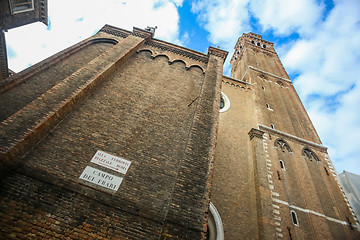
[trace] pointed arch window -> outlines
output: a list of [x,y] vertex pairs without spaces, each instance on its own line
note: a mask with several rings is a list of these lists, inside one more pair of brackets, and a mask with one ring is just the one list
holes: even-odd
[[292,153],[292,151],[289,145],[282,139],[277,139],[274,144],[274,145],[277,149],[278,147],[283,151],[281,152],[289,151],[287,152]]
[[320,163],[320,159],[318,157],[312,150],[307,147],[306,146],[303,150],[303,154],[301,154],[311,162],[313,162]]

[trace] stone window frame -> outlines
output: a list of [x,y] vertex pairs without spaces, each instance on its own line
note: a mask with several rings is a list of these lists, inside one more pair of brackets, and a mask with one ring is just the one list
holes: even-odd
[[293,152],[290,146],[284,139],[280,138],[279,138],[275,140],[274,143],[274,147],[276,148],[281,147],[279,148],[283,151],[281,152],[285,152],[286,149],[291,155]]
[[286,171],[285,165],[283,160],[279,160],[280,166],[283,171]]
[[[9,0],[10,10],[12,15],[25,12],[34,10],[34,0],[21,0],[19,1]],[[21,8],[21,7],[26,7],[22,9]],[[19,3],[16,3],[17,2]],[[19,9],[16,9],[17,8]]]
[[298,226],[299,226],[299,222],[296,212],[294,210],[290,210],[290,215],[293,225]]
[[310,162],[314,162],[318,164],[322,163],[321,162],[319,158],[315,152],[308,147],[304,147],[302,151],[302,155],[303,157],[308,159]]
[[208,227],[208,239],[211,240],[224,240],[224,232],[222,220],[219,213],[216,208],[212,202],[210,202],[209,208]]
[[221,99],[222,99],[224,103],[224,107],[222,108],[220,108],[219,112],[222,113],[227,111],[228,110],[229,110],[231,103],[230,105],[230,101],[229,98],[224,94],[226,93],[221,92]]

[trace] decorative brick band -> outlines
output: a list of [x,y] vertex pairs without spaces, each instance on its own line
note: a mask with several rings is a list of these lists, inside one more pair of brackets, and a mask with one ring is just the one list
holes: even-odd
[[210,46],[208,49],[208,55],[213,55],[221,58],[225,61],[226,58],[228,54],[228,52],[223,50],[219,48],[215,48]]
[[161,50],[167,51],[186,57],[200,62],[207,63],[208,61],[208,56],[207,56],[204,54],[199,53],[195,53],[192,51],[187,51],[187,49],[183,49],[174,45],[170,45],[163,43],[158,40],[152,39],[154,40],[146,42],[146,46],[147,45],[157,48]]
[[133,34],[129,31],[128,31],[118,28],[114,27],[110,25],[106,25],[100,29],[99,32],[103,32],[119,37],[125,38],[130,35]]

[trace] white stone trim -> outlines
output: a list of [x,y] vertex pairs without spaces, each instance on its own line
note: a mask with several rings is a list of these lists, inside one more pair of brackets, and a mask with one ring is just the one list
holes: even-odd
[[327,150],[327,147],[323,146],[325,145],[315,143],[298,137],[281,131],[274,129],[273,129],[270,127],[266,126],[262,124],[258,124],[260,130],[262,128],[271,132],[286,136],[286,137],[291,138],[298,141],[311,146],[319,148],[326,150]]
[[273,198],[272,200],[275,202],[285,205],[293,209],[295,209],[306,213],[310,213],[315,215],[318,216],[322,217],[330,221],[332,221],[343,225],[347,225],[349,224],[345,221],[343,221],[330,217],[329,217],[321,213],[319,213],[315,211],[309,209],[305,209],[288,203],[288,202],[278,199]]
[[285,81],[292,83],[291,80],[287,79],[284,78],[268,72],[261,70],[252,66],[248,66],[248,68],[255,70],[260,72],[271,76]]
[[219,213],[218,212],[216,208],[212,202],[210,202],[209,210],[213,217],[215,222],[216,228],[216,240],[224,240],[224,232],[222,222],[222,220]]

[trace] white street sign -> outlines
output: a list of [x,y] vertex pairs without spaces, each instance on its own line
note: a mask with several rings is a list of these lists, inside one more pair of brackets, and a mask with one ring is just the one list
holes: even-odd
[[105,172],[89,166],[87,166],[82,173],[79,178],[81,179],[112,190],[117,191],[119,187],[122,182],[123,178]]
[[130,166],[131,162],[127,160],[112,155],[99,150],[98,150],[91,160],[91,162],[107,168],[120,173],[125,174]]

